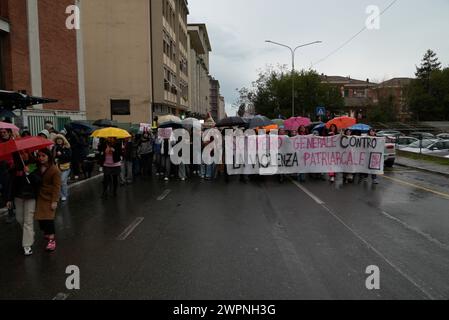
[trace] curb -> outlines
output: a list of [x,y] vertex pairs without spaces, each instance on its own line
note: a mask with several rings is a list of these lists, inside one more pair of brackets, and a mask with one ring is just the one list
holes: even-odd
[[449,173],[441,172],[433,170],[420,167],[416,166],[409,165],[403,164],[399,162],[395,161],[397,162],[395,164],[402,167],[411,168],[421,171],[434,174],[443,175],[447,177],[449,177]]

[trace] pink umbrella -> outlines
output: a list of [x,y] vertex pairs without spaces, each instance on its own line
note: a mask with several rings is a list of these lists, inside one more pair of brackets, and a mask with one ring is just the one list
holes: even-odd
[[290,131],[293,130],[298,130],[299,126],[300,126],[298,118],[294,117],[292,117],[284,122],[285,129]]
[[13,124],[4,122],[0,122],[0,129],[9,129],[13,131],[19,132],[21,130],[18,127]]
[[309,126],[312,124],[311,119],[304,117],[299,117],[297,118],[299,125],[299,127],[302,126],[308,127]]

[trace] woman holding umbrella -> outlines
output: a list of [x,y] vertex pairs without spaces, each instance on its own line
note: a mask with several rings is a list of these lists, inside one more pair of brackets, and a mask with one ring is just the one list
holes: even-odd
[[118,182],[119,177],[121,172],[121,167],[122,147],[120,143],[118,143],[116,138],[112,137],[106,139],[106,143],[102,144],[100,151],[100,164],[103,168],[104,174],[103,189],[103,193],[102,197],[107,198],[108,194],[108,190],[111,185],[113,185],[113,197],[117,196]]
[[44,232],[45,238],[48,242],[46,248],[47,251],[52,252],[56,250],[55,228],[55,224],[54,222],[60,194],[61,186],[61,174],[54,162],[52,151],[48,149],[43,149],[38,152],[38,158],[39,170],[42,180],[37,199],[35,218],[39,221],[40,229]]
[[34,243],[34,216],[36,208],[36,200],[38,195],[41,178],[38,172],[35,160],[26,152],[20,152],[20,154],[16,153],[13,154],[14,162],[14,168],[12,172],[12,177],[7,196],[7,206],[9,210],[15,207],[16,213],[16,218],[21,227],[23,232],[22,239],[22,244],[25,256],[29,256],[33,254],[32,247]]

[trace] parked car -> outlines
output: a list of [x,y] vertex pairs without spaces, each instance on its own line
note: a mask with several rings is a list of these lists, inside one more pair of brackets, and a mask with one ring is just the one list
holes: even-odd
[[398,149],[402,149],[407,147],[411,144],[417,141],[419,141],[420,140],[414,137],[404,136],[400,136],[395,140],[396,144],[396,146]]
[[395,163],[396,157],[396,151],[395,144],[393,143],[386,143],[385,148],[385,152],[384,159],[385,167],[393,167]]
[[444,155],[449,152],[449,140],[439,140],[431,139],[433,140],[425,139],[427,140],[418,141],[414,143],[413,143],[408,147],[401,150],[404,151],[408,151],[408,152],[438,155]]
[[377,136],[382,137],[392,137],[396,138],[402,135],[402,133],[398,131],[394,130],[382,130],[384,131],[379,131],[377,134]]
[[441,133],[443,134],[439,134],[438,133],[437,138],[447,140],[449,139],[449,133]]
[[422,132],[414,132],[409,135],[418,139],[435,139],[435,135],[431,134],[432,133]]

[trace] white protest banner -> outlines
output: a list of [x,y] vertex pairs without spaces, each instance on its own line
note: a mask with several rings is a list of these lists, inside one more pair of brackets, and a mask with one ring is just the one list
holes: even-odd
[[171,135],[172,137],[173,129],[171,128],[159,128],[158,131],[158,136],[162,138],[163,139],[170,139]]
[[152,129],[152,128],[151,124],[143,123],[140,124],[139,133],[141,133],[142,134],[146,132],[150,132]]
[[[338,135],[330,137],[306,136],[286,137],[288,136],[263,135],[259,136],[244,137],[245,143],[237,143],[237,150],[233,155],[233,164],[227,164],[229,175],[247,174],[270,175],[275,174],[320,173],[332,172],[339,173],[351,173],[384,174],[384,160],[385,138],[365,137]],[[240,149],[244,144],[244,150]]]

